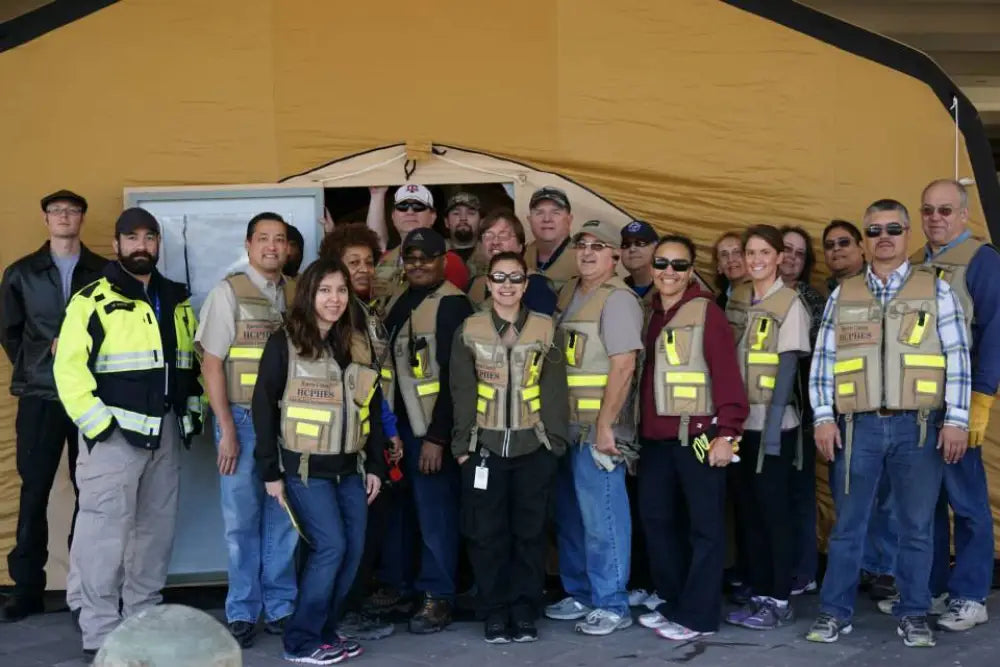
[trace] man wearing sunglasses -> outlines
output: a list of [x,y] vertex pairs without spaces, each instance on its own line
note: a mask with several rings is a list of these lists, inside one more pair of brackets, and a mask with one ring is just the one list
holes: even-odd
[[[868,593],[873,600],[884,600],[897,596],[894,577],[896,556],[898,546],[898,528],[888,476],[884,469],[877,488],[864,547],[860,589]],[[828,291],[832,293],[845,279],[861,274],[867,270],[862,242],[862,233],[854,224],[846,220],[834,219],[825,228],[823,234],[824,257],[832,275],[827,281]],[[843,480],[832,475],[832,465],[828,472],[832,498],[838,498],[837,484]]]
[[566,337],[564,348],[567,365],[570,411],[570,447],[557,480],[556,518],[560,574],[567,598],[545,609],[547,617],[559,620],[585,619],[576,624],[576,631],[591,635],[606,635],[632,625],[626,586],[629,579],[631,520],[625,481],[625,461],[621,446],[635,442],[633,400],[637,352],[643,348],[641,332],[644,317],[638,298],[615,273],[620,251],[620,229],[606,221],[588,220],[573,239],[579,276],[568,281],[560,292],[556,315]]
[[[968,227],[968,195],[964,186],[954,180],[936,180],[925,188],[922,195],[921,218],[927,244],[910,258],[914,264],[928,263],[950,285],[961,303],[970,335],[972,364],[971,371],[972,392],[969,419],[969,449],[960,461],[945,468],[943,485],[937,507],[934,530],[934,566],[931,579],[931,593],[937,596],[948,595],[948,610],[937,622],[948,631],[964,631],[988,621],[985,603],[992,582],[994,539],[988,487],[981,452],[990,412],[1000,380],[1000,297],[1000,255],[993,246],[973,238]],[[955,517],[955,566],[949,573],[950,555],[949,505]]]
[[892,611],[899,619],[897,632],[907,647],[931,647],[936,643],[926,617],[931,606],[930,578],[933,555],[932,535],[937,494],[945,466],[959,463],[967,446],[971,380],[969,349],[961,305],[951,288],[926,267],[911,265],[906,256],[911,224],[905,206],[892,199],[874,201],[864,213],[866,250],[871,262],[865,274],[846,279],[831,295],[821,323],[810,373],[809,392],[815,415],[815,439],[819,454],[833,464],[833,474],[838,477],[837,517],[831,534],[826,574],[821,590],[820,613],[805,638],[827,644],[850,632],[862,552],[872,505],[883,468],[888,472],[900,530],[896,582],[900,597]]
[[639,220],[634,220],[621,229],[622,266],[630,273],[625,279],[625,283],[641,298],[645,298],[651,292],[653,285],[653,276],[651,263],[655,247],[659,237],[651,225],[647,222]]
[[555,290],[559,290],[568,280],[577,274],[577,267],[573,252],[570,252],[570,231],[573,219],[569,199],[563,190],[553,187],[544,187],[535,191],[530,198],[528,218],[534,240],[525,248],[525,259],[528,265],[529,271],[537,271],[551,280]]
[[[393,198],[392,222],[402,241],[412,230],[433,228],[436,218],[433,195],[428,188],[422,185],[409,183],[401,186],[395,191]],[[384,253],[376,266],[373,305],[382,313],[388,302],[405,288],[406,276],[401,256],[401,247],[396,247]],[[385,216],[385,198],[387,187],[369,187],[370,199],[366,225],[377,234],[384,250],[388,245],[389,239]],[[469,272],[460,256],[449,250],[445,256],[444,278],[463,291],[468,288]]]
[[[445,279],[446,241],[432,229],[416,228],[407,235],[400,247],[408,285],[389,302],[385,324],[389,337],[394,378],[387,394],[397,418],[397,430],[404,443],[405,476],[410,482],[418,526],[403,526],[403,530],[419,531],[422,542],[420,570],[413,585],[426,596],[421,606],[409,622],[409,632],[420,634],[436,632],[450,624],[455,593],[459,545],[458,513],[460,486],[458,466],[454,458],[443,454],[451,441],[454,414],[448,375],[454,334],[474,309],[466,295]],[[401,562],[394,565],[394,576],[401,580],[408,559],[402,554]]]

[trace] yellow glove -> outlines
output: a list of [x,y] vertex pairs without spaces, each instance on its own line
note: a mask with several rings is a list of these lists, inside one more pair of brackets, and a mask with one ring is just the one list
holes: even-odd
[[971,398],[971,403],[969,417],[969,447],[979,446],[983,443],[988,422],[991,408],[994,401],[994,396],[972,391]]

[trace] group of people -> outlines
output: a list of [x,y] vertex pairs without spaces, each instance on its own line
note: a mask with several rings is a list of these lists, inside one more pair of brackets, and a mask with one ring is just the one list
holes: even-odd
[[[993,564],[993,526],[980,449],[1000,375],[1000,348],[981,343],[1000,334],[1000,254],[969,234],[966,189],[943,179],[924,189],[920,213],[927,246],[909,257],[910,218],[898,200],[877,200],[864,212],[862,228],[838,219],[826,226],[821,243],[832,275],[828,300],[809,283],[815,260],[811,236],[803,228],[757,225],[717,240],[718,295],[695,276],[696,245],[680,233],[661,236],[647,222],[584,221],[573,234],[572,204],[563,190],[545,186],[531,196],[528,216],[533,242],[511,209],[484,212],[476,195],[459,191],[442,210],[447,239],[433,229],[439,212],[429,188],[407,183],[394,191],[390,219],[402,242],[387,252],[386,189],[372,188],[367,223],[327,224],[318,259],[300,274],[290,250],[296,230],[276,213],[259,213],[246,226],[247,268],[220,281],[195,317],[185,287],[157,273],[160,224],[142,208],[126,209],[115,224],[115,261],[106,262],[79,243],[87,200],[66,190],[41,200],[50,241],[5,271],[0,306],[4,348],[14,365],[21,503],[17,545],[8,560],[16,588],[2,615],[11,622],[41,611],[47,534],[45,503],[66,440],[79,501],[71,542],[67,600],[91,656],[120,620],[160,601],[176,522],[180,448],[202,429],[204,400],[211,408],[229,567],[226,622],[241,646],[251,646],[258,628],[282,636],[287,661],[331,665],[362,652],[358,639],[380,639],[394,630],[381,614],[412,608],[408,629],[422,635],[450,625],[458,596],[474,598],[488,643],[535,641],[537,616],[575,621],[575,631],[600,637],[633,625],[630,607],[645,606],[637,621],[666,639],[685,640],[715,633],[721,622],[762,631],[795,622],[792,596],[817,589],[815,457],[828,461],[836,511],[818,616],[805,638],[828,643],[849,632],[859,582],[898,620],[906,646],[933,646],[929,614],[945,629],[961,632],[984,622]],[[543,606],[549,552],[556,552],[564,599]],[[725,584],[739,607],[723,614]],[[955,561],[952,567],[949,511],[955,515]]]

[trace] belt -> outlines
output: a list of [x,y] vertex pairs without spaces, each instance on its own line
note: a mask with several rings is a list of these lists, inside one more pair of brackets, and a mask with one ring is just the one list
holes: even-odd
[[910,413],[914,412],[916,411],[911,410],[891,409],[881,408],[876,411],[876,415],[880,417],[888,417]]

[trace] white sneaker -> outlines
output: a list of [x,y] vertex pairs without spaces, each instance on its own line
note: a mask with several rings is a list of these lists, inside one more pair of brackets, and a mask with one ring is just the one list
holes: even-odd
[[948,605],[949,597],[948,593],[946,592],[938,596],[932,597],[932,601],[930,609],[928,612],[929,615],[940,616],[944,615],[949,609]]
[[649,596],[649,593],[644,589],[639,588],[628,592],[628,603],[630,607],[637,607],[643,604]]
[[607,610],[599,609],[595,609],[586,616],[585,620],[578,622],[575,627],[576,631],[587,635],[600,636],[608,635],[615,631],[627,628],[631,626],[633,622],[630,615],[623,616]]
[[663,638],[678,641],[686,641],[697,637],[713,635],[713,632],[702,632],[696,631],[674,622],[668,622],[667,624],[655,630],[656,634]]
[[898,603],[900,598],[899,595],[895,595],[895,596],[878,601],[877,606],[880,612],[889,615],[894,615],[894,606]]
[[557,603],[547,606],[544,611],[546,617],[555,620],[576,620],[587,616],[592,610],[591,608],[578,602],[572,597],[567,597]]
[[652,611],[638,617],[639,624],[650,629],[657,629],[665,625],[671,623],[663,615],[656,611]]
[[985,605],[976,601],[963,599],[954,599],[949,603],[947,611],[938,619],[937,624],[944,629],[955,632],[965,631],[971,629],[977,625],[986,623],[988,619],[988,613]]
[[647,608],[652,611],[656,610],[657,608],[665,602],[665,600],[661,598],[654,592],[647,597],[643,604]]

